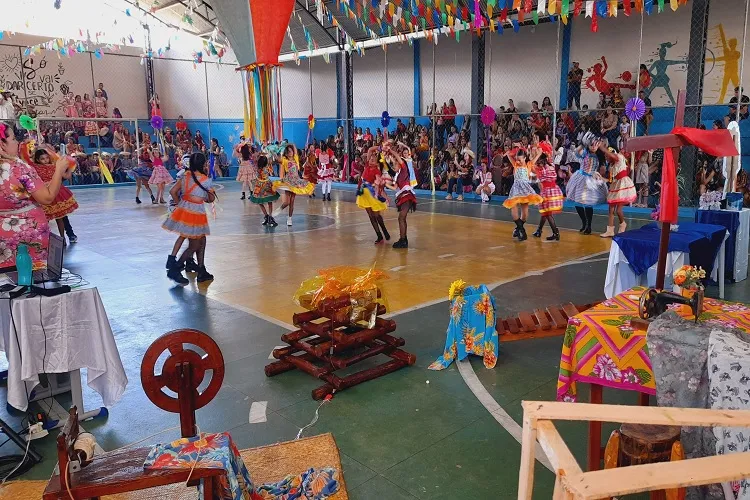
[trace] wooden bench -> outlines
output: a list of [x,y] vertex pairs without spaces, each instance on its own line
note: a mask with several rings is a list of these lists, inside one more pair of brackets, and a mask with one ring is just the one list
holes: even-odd
[[[141,490],[149,488],[187,482],[188,486],[194,486],[202,482],[204,486],[204,499],[213,500],[215,483],[225,472],[224,468],[202,467],[198,461],[191,474],[190,469],[144,469],[144,463],[152,447],[144,447],[117,450],[93,457],[85,456],[75,449],[76,440],[81,436],[76,406],[70,409],[68,419],[57,439],[59,473],[52,476],[43,494],[43,500],[96,499],[102,496]],[[195,411],[209,403],[220,389],[224,375],[224,363],[222,354],[216,342],[201,331],[184,329],[173,331],[163,335],[154,341],[145,354],[141,367],[141,381],[147,395],[154,404],[164,410],[180,414],[181,433],[183,437],[193,437],[197,435]],[[156,361],[165,350],[170,352],[158,376],[154,372]],[[197,390],[208,370],[212,372],[211,381],[200,394]],[[178,394],[177,399],[163,392],[166,387]],[[196,346],[205,353],[194,350],[190,346]]]

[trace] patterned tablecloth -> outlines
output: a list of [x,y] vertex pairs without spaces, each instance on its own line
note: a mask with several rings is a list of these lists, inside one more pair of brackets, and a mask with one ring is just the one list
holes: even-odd
[[[592,308],[569,319],[563,343],[557,389],[557,400],[562,401],[576,401],[577,393],[576,382],[583,382],[626,390],[631,390],[654,395],[656,391],[653,371],[646,344],[646,331],[634,331],[629,321],[638,315],[638,302],[644,288],[637,287],[626,291]],[[739,328],[750,333],[750,306],[707,298],[704,301],[704,310],[700,317],[701,322],[720,328]],[[669,308],[686,318],[692,319],[692,314],[687,306],[677,305]]]

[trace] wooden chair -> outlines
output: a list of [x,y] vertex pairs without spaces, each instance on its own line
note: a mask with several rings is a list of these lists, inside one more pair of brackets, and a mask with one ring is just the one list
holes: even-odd
[[750,427],[750,411],[673,408],[531,401],[524,401],[521,461],[519,473],[518,500],[532,499],[535,461],[536,441],[540,444],[551,464],[556,477],[553,499],[600,499],[649,491],[672,490],[672,494],[679,495],[679,488],[739,480],[750,477],[750,452],[729,454],[693,459],[635,465],[588,472],[583,471],[553,424],[552,420],[618,422],[664,426],[731,427]]
[[[151,447],[117,450],[85,459],[73,447],[80,434],[77,411],[74,406],[66,423],[57,439],[59,474],[52,476],[43,495],[43,500],[64,499],[97,499],[101,496],[122,493],[189,481],[188,485],[193,486],[203,482],[206,500],[214,500],[214,484],[225,471],[221,468],[201,467],[199,462],[192,472],[188,469],[174,469],[144,470],[143,465]],[[147,396],[159,409],[180,414],[181,433],[183,437],[194,437],[197,433],[195,411],[209,403],[220,390],[224,375],[224,362],[222,354],[216,342],[205,334],[197,330],[183,329],[166,333],[154,341],[145,354],[141,367],[141,381]],[[170,355],[164,362],[160,374],[154,374],[156,362],[164,351],[169,351]],[[202,383],[207,371],[211,371],[211,381],[200,394],[197,389]],[[176,399],[162,391],[165,387],[178,394]],[[198,352],[189,346],[197,347],[205,353]]]

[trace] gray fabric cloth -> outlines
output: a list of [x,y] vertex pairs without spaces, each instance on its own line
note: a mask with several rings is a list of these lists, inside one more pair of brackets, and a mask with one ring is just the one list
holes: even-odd
[[[647,346],[655,377],[658,406],[666,407],[709,408],[709,381],[707,367],[708,347],[711,327],[684,319],[672,311],[668,311],[652,322],[647,331]],[[716,441],[711,428],[682,427],[681,440],[687,458],[696,458],[715,455]],[[708,487],[688,488],[687,498],[691,500],[702,499],[723,499],[723,493],[719,484]]]
[[[708,352],[709,392],[709,401],[711,409],[728,410],[750,410],[750,342],[747,335],[714,330],[710,336]],[[715,454],[750,452],[750,428],[728,427],[714,427],[713,432],[717,441]],[[732,485],[739,500],[750,500],[750,480],[743,480]]]

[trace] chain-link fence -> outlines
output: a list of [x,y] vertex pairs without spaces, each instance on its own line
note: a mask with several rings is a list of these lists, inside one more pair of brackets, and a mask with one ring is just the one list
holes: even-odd
[[[332,148],[341,181],[356,182],[368,148],[393,136],[412,149],[419,188],[451,191],[454,196],[473,191],[480,165],[485,162],[492,173],[497,194],[507,194],[513,176],[504,153],[542,137],[554,142],[561,186],[578,165],[575,152],[587,132],[606,138],[609,146],[620,150],[627,137],[668,133],[673,129],[678,90],[686,90],[685,126],[726,127],[729,122],[748,118],[748,99],[742,91],[748,18],[747,0],[730,0],[708,6],[708,0],[695,0],[673,12],[649,16],[634,12],[628,17],[598,19],[598,33],[591,32],[589,19],[577,18],[569,23],[527,20],[516,34],[506,22],[504,34],[488,31],[439,34],[419,40],[373,48],[351,54],[352,76],[349,86],[342,56],[318,57],[285,62],[280,79],[285,138],[299,147]],[[231,64],[164,57],[153,61],[156,98],[148,102],[143,58],[122,54],[107,54],[101,58],[85,53],[59,61],[53,55],[23,55],[23,48],[3,45],[0,53],[7,66],[17,58],[19,72],[0,70],[0,86],[10,88],[21,110],[41,117],[42,134],[64,143],[72,132],[94,170],[94,150],[125,172],[137,161],[136,147],[153,144],[155,131],[148,120],[155,109],[164,117],[163,140],[159,142],[172,167],[183,153],[198,149],[211,153],[217,173],[232,175],[238,162],[232,153],[244,130],[243,107],[247,84]],[[682,205],[695,205],[700,193],[723,186],[722,161],[685,147],[680,160],[680,196]],[[653,206],[659,194],[660,152],[631,155],[631,175],[639,187],[638,205]],[[646,102],[646,114],[633,122],[625,116],[625,102],[637,95]],[[481,111],[485,105],[492,107],[496,116],[490,125],[483,125]],[[105,113],[97,103],[99,88],[105,92]],[[353,111],[347,114],[347,87],[352,93]],[[85,182],[103,178],[90,176],[75,181]],[[114,176],[116,181],[128,179],[127,174]],[[94,111],[85,112],[89,100]]]

